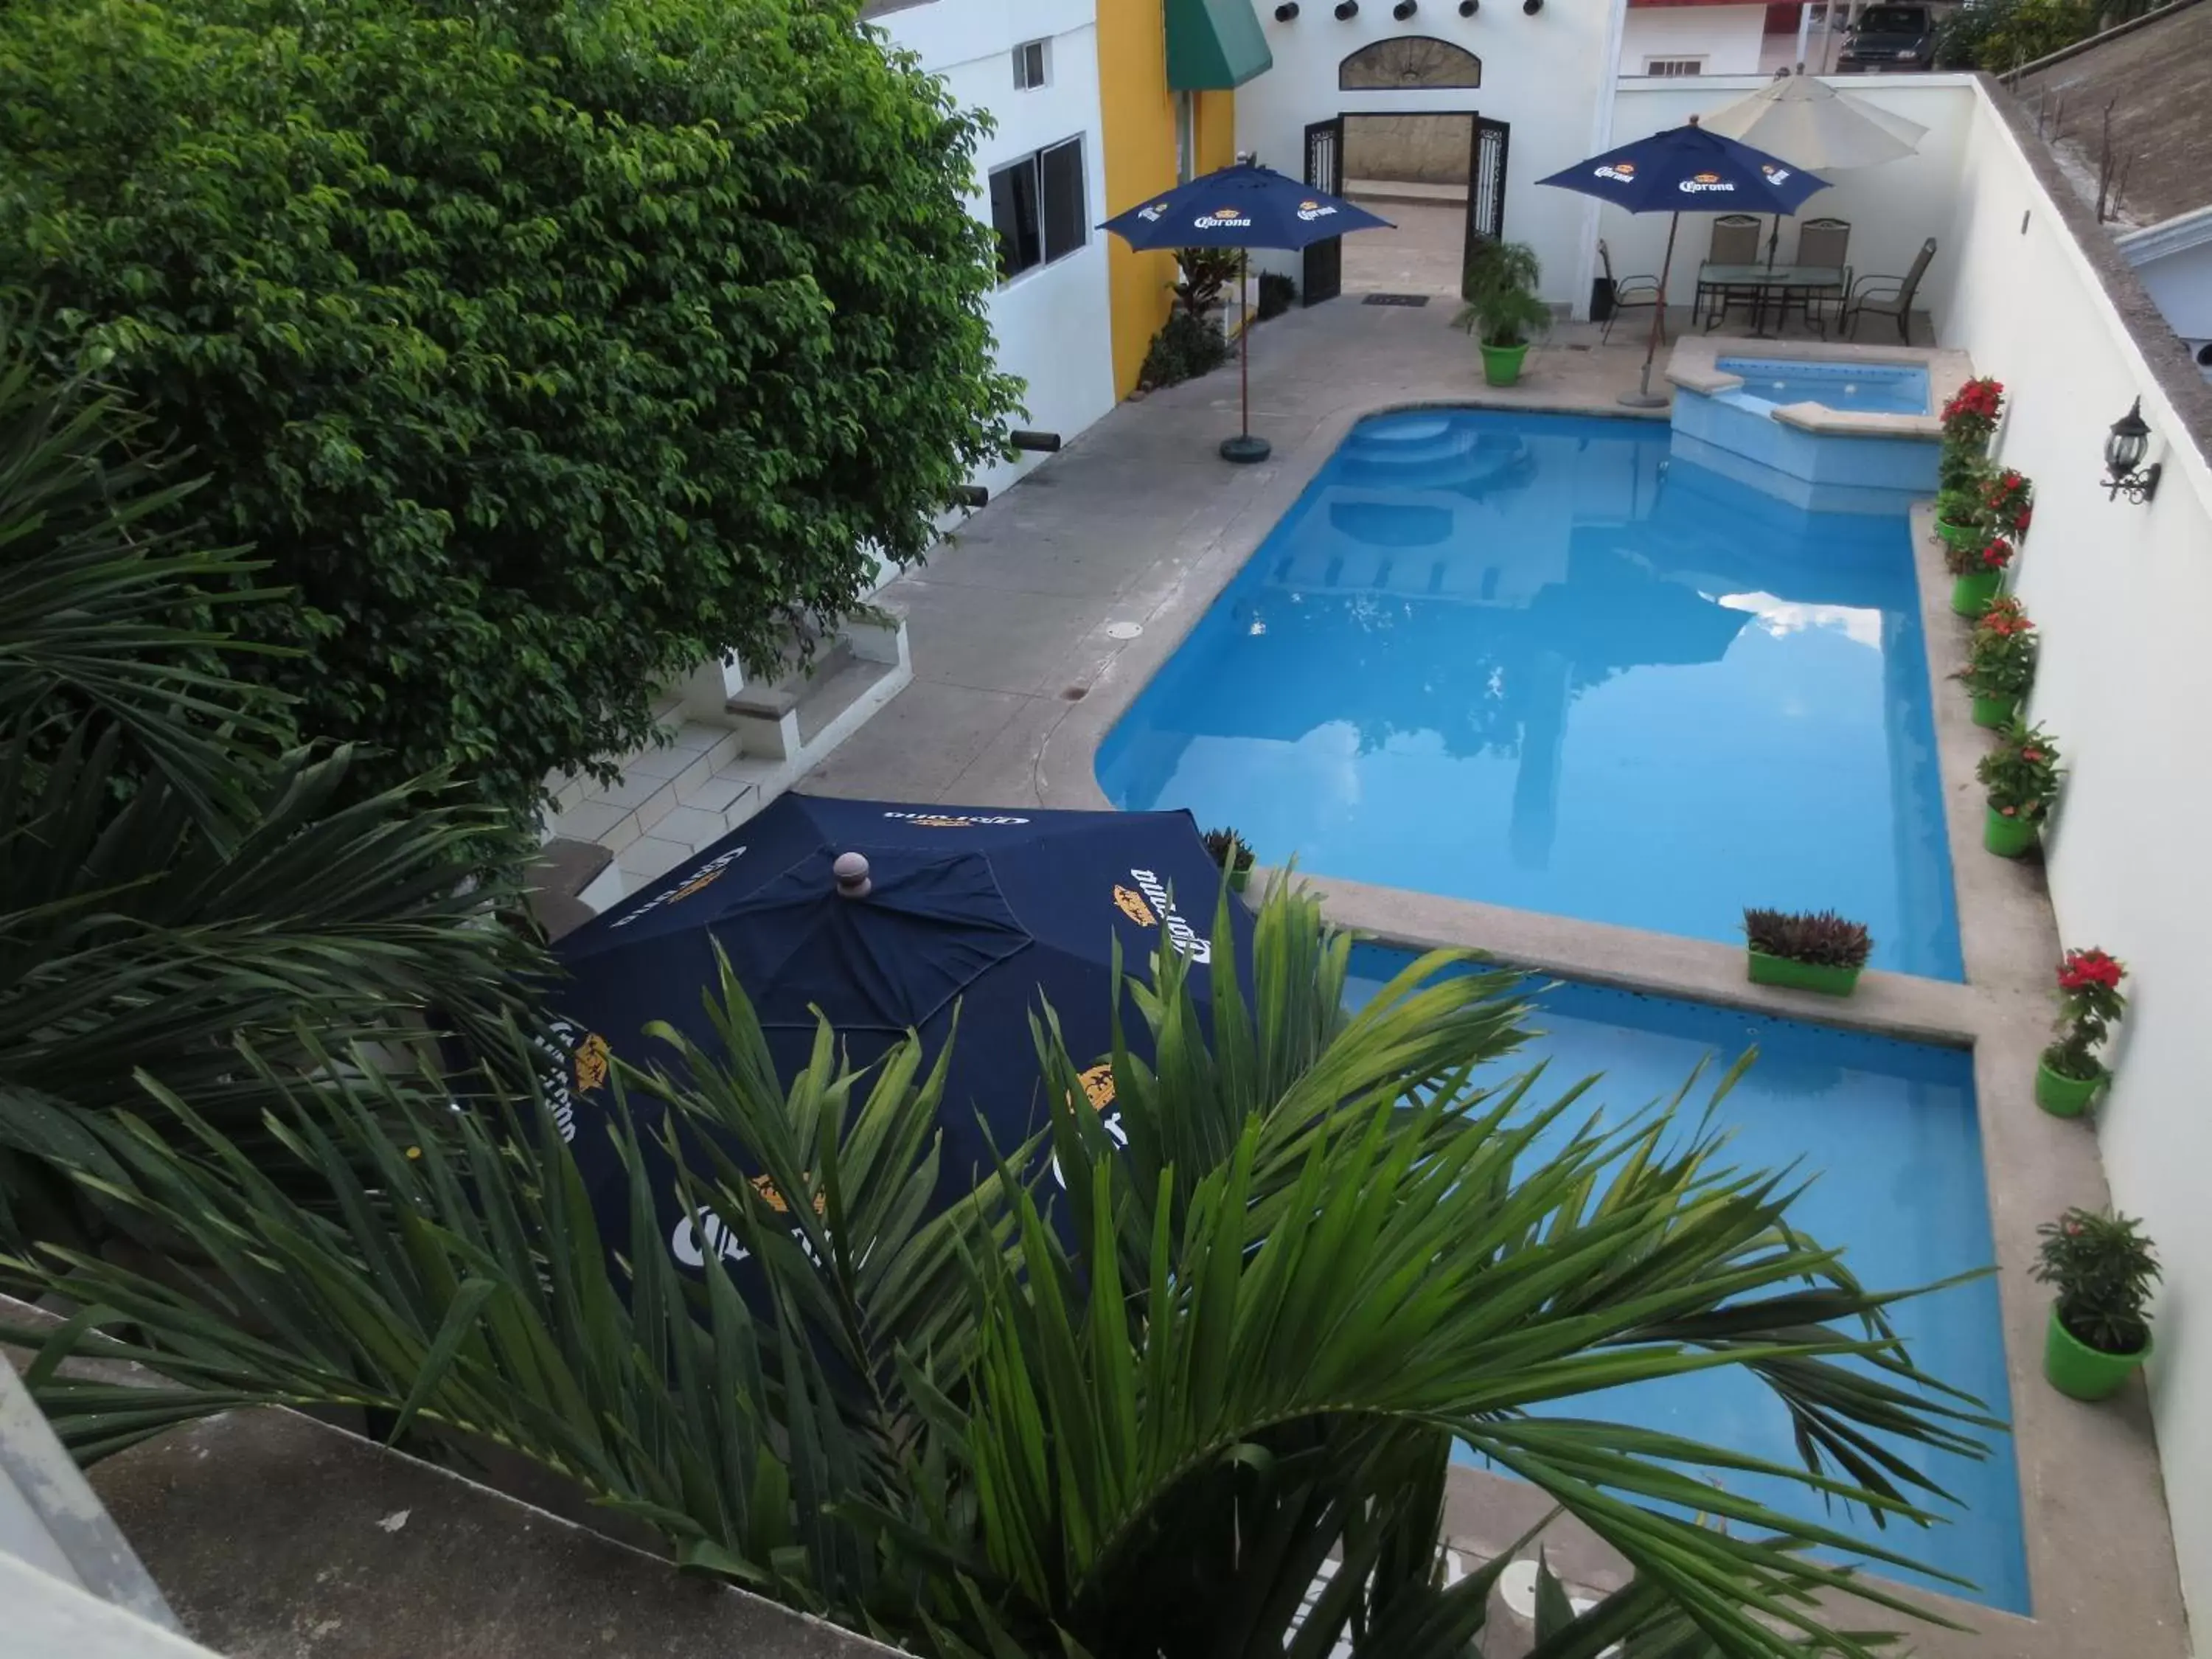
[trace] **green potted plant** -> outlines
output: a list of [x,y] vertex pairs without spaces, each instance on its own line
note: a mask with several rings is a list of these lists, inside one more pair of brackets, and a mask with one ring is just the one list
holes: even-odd
[[2057,1039],[2042,1052],[2034,1083],[2038,1105],[2053,1115],[2069,1117],[2082,1115],[2109,1076],[2097,1054],[2112,1024],[2124,1011],[2125,1000],[2118,988],[2126,972],[2124,964],[2100,948],[2069,950],[2058,966],[2057,978],[2062,1009]]
[[1205,831],[1202,838],[1207,852],[1224,872],[1231,891],[1240,893],[1246,890],[1255,862],[1255,854],[1233,829],[1222,828]]
[[1979,545],[1966,545],[1946,538],[1945,566],[1954,579],[1950,605],[1954,614],[1978,618],[1996,599],[2004,574],[2014,554],[2013,544],[2003,536],[1986,533]]
[[1748,952],[1748,977],[1752,982],[1809,990],[1843,997],[1852,994],[1870,953],[1872,942],[1866,927],[1832,911],[1790,912],[1747,907],[1743,918]]
[[1954,481],[1940,486],[1936,502],[1935,532],[1947,547],[1947,565],[1950,551],[1975,549],[1986,543],[1996,527],[1994,517],[1986,502],[1990,477],[1984,465],[1977,459],[1972,462]]
[[1943,445],[1960,456],[1978,460],[1985,455],[2002,408],[2004,391],[2002,383],[1990,377],[1980,377],[1967,381],[1948,400],[1940,412]]
[[2033,847],[2058,787],[2058,754],[2055,743],[2039,726],[2029,727],[2014,720],[2002,728],[1999,746],[1981,759],[1976,774],[1988,791],[1984,842],[1986,849],[2002,857],[2021,857]]
[[2020,703],[2032,686],[2039,644],[2036,630],[2019,599],[2008,597],[1995,600],[1978,622],[1970,643],[1966,665],[1958,674],[1972,696],[1973,723],[1991,729],[2002,728],[2016,718]]
[[1462,295],[1466,302],[1452,325],[1476,337],[1482,356],[1486,384],[1510,386],[1518,380],[1531,337],[1550,324],[1551,308],[1535,295],[1540,273],[1537,255],[1527,243],[1483,240],[1468,261],[1463,270]]
[[2057,1289],[2046,1331],[2045,1369],[2047,1380],[2062,1393],[2085,1401],[2106,1399],[2117,1392],[2150,1355],[2154,1345],[2145,1304],[2161,1272],[2151,1244],[2133,1218],[2076,1208],[2038,1229],[2042,1240],[2034,1278]]
[[2015,470],[2007,469],[1989,474],[1984,483],[1983,504],[1996,531],[2017,541],[2026,536],[2033,520],[2033,485],[2027,477]]

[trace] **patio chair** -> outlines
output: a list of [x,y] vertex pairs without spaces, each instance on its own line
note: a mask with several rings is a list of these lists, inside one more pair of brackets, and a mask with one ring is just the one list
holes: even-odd
[[1910,345],[1909,320],[1917,289],[1937,247],[1936,240],[1927,239],[1906,274],[1902,276],[1872,275],[1857,279],[1848,289],[1838,321],[1846,325],[1850,337],[1855,338],[1859,319],[1867,313],[1895,317],[1901,340]]
[[1596,245],[1603,277],[1613,289],[1613,307],[1601,332],[1601,344],[1608,340],[1611,328],[1624,310],[1657,307],[1660,313],[1658,322],[1662,341],[1665,339],[1664,307],[1657,276],[1647,274],[1615,277],[1607,243],[1601,238]]
[[[1801,229],[1793,264],[1802,267],[1831,267],[1841,271],[1840,280],[1834,288],[1817,289],[1800,289],[1784,296],[1784,319],[1789,299],[1794,295],[1808,325],[1815,322],[1814,306],[1832,299],[1840,304],[1850,289],[1851,276],[1847,258],[1850,226],[1848,221],[1824,216],[1806,222]],[[1819,323],[1825,336],[1825,319]]]
[[[1756,216],[1746,214],[1722,215],[1714,221],[1705,265],[1750,265],[1759,262],[1761,220]],[[1701,272],[1697,299],[1700,304],[1710,304],[1705,316],[1708,328],[1718,321],[1731,303],[1754,303],[1759,296],[1756,289],[1705,282]]]

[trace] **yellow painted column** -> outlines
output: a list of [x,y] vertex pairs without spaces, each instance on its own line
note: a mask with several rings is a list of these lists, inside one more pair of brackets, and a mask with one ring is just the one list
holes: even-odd
[[1204,174],[1234,164],[1237,152],[1235,106],[1236,93],[1231,89],[1206,91],[1197,94],[1197,172]]
[[[1109,216],[1121,213],[1176,183],[1176,138],[1174,98],[1166,83],[1164,0],[1107,0],[1098,7],[1097,30],[1100,75],[1103,168]],[[1172,253],[1164,251],[1138,253],[1109,234],[1110,325],[1117,398],[1134,390],[1149,343],[1168,317],[1177,268]]]

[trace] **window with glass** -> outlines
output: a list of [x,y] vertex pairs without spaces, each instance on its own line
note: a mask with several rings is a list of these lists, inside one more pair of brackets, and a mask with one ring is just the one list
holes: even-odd
[[1000,277],[1003,282],[1071,254],[1087,244],[1090,216],[1083,146],[1079,137],[1060,143],[993,171],[988,177],[992,221],[999,239]]

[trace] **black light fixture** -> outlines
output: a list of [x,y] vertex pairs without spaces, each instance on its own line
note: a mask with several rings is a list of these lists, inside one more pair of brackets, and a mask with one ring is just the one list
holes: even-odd
[[1340,21],[1349,21],[1357,15],[1358,11],[1358,0],[1340,0],[1334,10],[1334,16]]
[[1393,9],[1393,16],[1397,21],[1404,22],[1413,17],[1418,10],[1418,0],[1398,0]]
[[1470,18],[1477,15],[1480,9],[1480,0],[1459,0],[1458,13],[1462,18]]
[[1534,16],[1542,9],[1544,0],[1522,0],[1522,9],[1525,15]]
[[1294,21],[1299,14],[1300,9],[1297,0],[1285,0],[1284,3],[1278,5],[1273,13],[1277,21],[1285,23]]
[[2103,480],[2110,499],[2117,500],[2124,494],[2132,504],[2145,504],[2154,496],[2163,467],[2158,463],[2142,468],[2141,464],[2148,449],[2150,429],[2141,416],[2139,396],[2127,414],[2112,426],[2104,450],[2108,476]]

